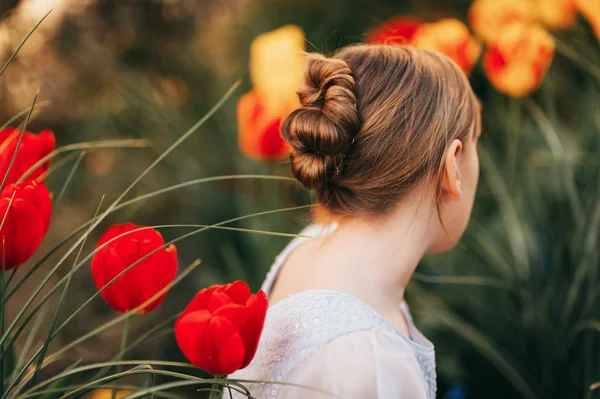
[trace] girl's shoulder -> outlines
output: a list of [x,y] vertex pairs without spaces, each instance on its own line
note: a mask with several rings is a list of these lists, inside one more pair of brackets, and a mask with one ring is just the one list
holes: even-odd
[[[357,355],[363,358],[362,368],[374,367],[393,353],[392,359],[401,359],[407,367],[416,372],[418,377],[416,383],[426,391],[435,390],[435,372],[433,346],[415,342],[403,335],[374,310],[357,298],[342,292],[326,290],[310,290],[293,295],[275,304],[268,311],[263,332],[255,358],[247,368],[236,373],[235,378],[281,382],[296,379],[301,383],[306,377],[302,364],[323,355],[330,357],[343,352],[338,349],[353,343],[347,352],[349,356]],[[277,397],[281,386],[276,384],[265,384],[252,387],[258,393],[257,397]],[[373,349],[367,352],[373,356],[371,361],[357,350],[365,347],[365,343],[370,343]],[[323,369],[309,367],[314,372],[331,373],[326,363]],[[345,359],[339,359],[335,363],[350,365]]]

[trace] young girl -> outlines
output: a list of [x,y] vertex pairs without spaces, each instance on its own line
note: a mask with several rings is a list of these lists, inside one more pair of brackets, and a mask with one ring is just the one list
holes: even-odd
[[[479,164],[476,145],[480,132],[480,106],[463,72],[444,55],[411,47],[359,45],[341,49],[331,58],[309,54],[305,68],[305,86],[298,92],[302,106],[282,123],[282,134],[291,147],[291,165],[294,176],[307,188],[314,191],[320,205],[330,216],[332,222],[310,225],[300,235],[314,238],[296,238],[278,257],[263,285],[271,303],[256,357],[248,367],[229,377],[274,382],[249,384],[250,390],[256,398],[384,398],[435,398],[436,387],[434,347],[415,327],[403,298],[406,287],[418,263],[425,254],[447,251],[455,245],[465,230],[471,212],[478,179]],[[292,383],[314,388],[321,392],[279,383]]]

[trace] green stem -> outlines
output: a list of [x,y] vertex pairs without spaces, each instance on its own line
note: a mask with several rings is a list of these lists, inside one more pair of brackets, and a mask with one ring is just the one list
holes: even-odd
[[[120,347],[119,353],[116,360],[121,360],[127,346],[128,337],[130,326],[131,314],[125,318],[123,330]],[[112,395],[112,399],[116,399],[117,390],[113,388]],[[117,366],[117,372],[120,373],[122,372],[122,366]]]
[[[212,384],[211,391],[209,397],[209,399],[221,399],[222,397],[222,392],[220,388],[223,384],[220,382],[215,382]],[[219,380],[223,379],[223,383],[224,381],[224,377],[222,376],[215,376],[215,379]]]
[[518,155],[518,143],[520,139],[521,121],[521,116],[520,101],[517,99],[510,99],[508,106],[509,127],[506,138],[507,142],[507,158],[508,176],[509,186],[512,187],[515,182],[514,181],[516,175]]

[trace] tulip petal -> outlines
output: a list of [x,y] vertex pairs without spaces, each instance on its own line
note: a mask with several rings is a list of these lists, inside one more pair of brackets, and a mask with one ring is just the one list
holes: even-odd
[[[141,266],[139,272],[136,276],[140,297],[137,299],[138,305],[147,301],[173,281],[176,275],[178,266],[177,254],[175,246],[171,244],[167,249],[162,249],[143,262],[143,265],[136,266],[134,270]],[[160,296],[145,307],[140,313],[144,313],[153,310],[161,304],[166,296],[166,292]]]
[[278,112],[268,109],[266,105],[266,99],[254,89],[240,98],[237,105],[238,133],[239,146],[242,153],[251,158],[259,160],[268,160],[279,159],[285,156],[289,153],[289,147],[285,141],[281,136],[280,129],[281,120],[296,108],[296,102],[290,102],[285,106],[281,106]]
[[[25,132],[16,157],[7,178],[9,184],[17,182],[25,172],[42,158],[51,153],[54,149],[54,134],[48,130],[45,130],[38,135],[30,132]],[[20,131],[12,128],[7,128],[0,131],[0,177],[3,178],[11,162],[19,140]],[[30,174],[28,178],[36,179],[49,168],[49,160],[39,167]]]
[[410,43],[418,28],[421,24],[421,21],[415,18],[408,16],[401,15],[392,17],[385,21],[381,24],[374,28],[369,29],[366,34],[366,42],[370,44],[406,44]]
[[175,325],[175,337],[182,352],[193,365],[215,375],[223,375],[232,373],[238,369],[244,360],[245,354],[244,344],[235,326],[227,319],[215,316],[205,310],[190,313],[180,316]]
[[245,281],[238,280],[230,284],[226,285],[225,291],[228,296],[232,299],[235,304],[245,305],[251,295],[250,289],[248,285]]
[[246,349],[246,355],[241,367],[242,368],[246,367],[252,360],[256,352],[261,334],[263,329],[268,308],[268,300],[266,294],[261,289],[257,293],[250,298],[247,305],[249,309],[253,310],[252,315],[249,319],[247,324],[239,329],[241,335]]
[[254,89],[263,96],[266,102],[266,107],[269,112],[277,114],[285,104],[298,102],[296,91],[301,87],[303,78],[303,66],[305,50],[305,44],[304,33],[300,27],[293,25],[288,25],[257,36],[253,41],[250,48],[250,76]]
[[[96,247],[98,248],[107,242],[120,235],[126,232],[133,230],[138,227],[130,223],[124,224],[117,224],[112,226],[106,231],[98,242]],[[122,237],[128,237],[131,235],[129,234]]]
[[0,230],[0,267],[2,267],[2,245],[4,253],[4,269],[7,270],[19,266],[25,262],[32,256],[39,246],[45,234],[45,231],[39,210],[29,201],[22,199],[13,199],[11,204],[10,198],[2,198],[0,205],[0,220],[3,220],[2,227]]
[[212,295],[220,286],[210,286],[212,287],[202,289],[197,293],[184,310],[182,314],[183,315],[191,312],[203,310],[207,309],[210,299]]
[[[92,260],[92,273],[97,289],[100,290],[110,282],[114,278],[125,269],[120,257],[115,252],[112,248],[106,248],[102,250],[103,256],[95,255]],[[135,288],[127,286],[126,279],[127,273],[115,281],[100,294],[107,304],[115,310],[119,312],[126,312],[130,309],[127,294]]]

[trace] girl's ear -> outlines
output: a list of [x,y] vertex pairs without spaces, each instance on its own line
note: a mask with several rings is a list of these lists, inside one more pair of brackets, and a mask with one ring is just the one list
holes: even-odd
[[462,153],[463,145],[461,141],[455,138],[450,144],[445,155],[444,164],[442,175],[442,193],[448,198],[453,201],[459,201],[462,199],[461,180],[459,166],[459,158]]

